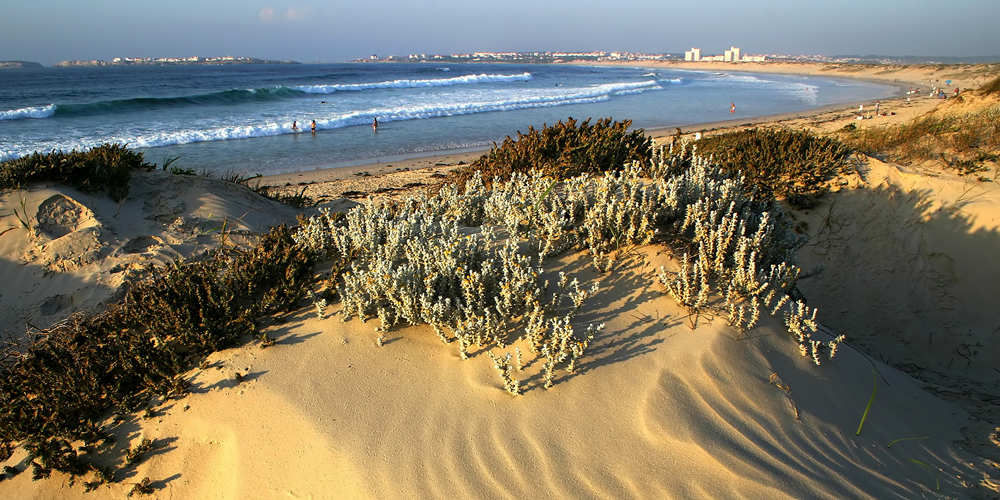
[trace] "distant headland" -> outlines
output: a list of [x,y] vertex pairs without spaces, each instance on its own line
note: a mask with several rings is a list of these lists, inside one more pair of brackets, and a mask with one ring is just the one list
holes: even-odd
[[110,61],[98,60],[83,61],[79,60],[64,61],[53,65],[55,67],[84,67],[107,66],[161,66],[184,65],[225,65],[248,64],[301,64],[296,61],[279,61],[245,57],[225,56],[221,57],[198,57],[176,58],[130,58],[116,57]]
[[32,68],[37,68],[44,67],[39,63],[35,62],[21,61],[0,61],[0,69]]

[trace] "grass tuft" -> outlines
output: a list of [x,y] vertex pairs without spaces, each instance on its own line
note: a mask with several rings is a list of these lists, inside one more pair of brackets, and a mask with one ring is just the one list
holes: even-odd
[[106,191],[111,198],[120,202],[127,196],[132,171],[139,168],[152,169],[153,166],[145,162],[142,154],[129,150],[126,146],[117,144],[105,144],[82,152],[75,150],[68,153],[56,151],[46,154],[37,153],[17,159],[0,163],[0,189],[18,189],[31,182],[46,181],[53,181],[66,184],[85,192]]
[[936,490],[940,491],[940,482],[939,478],[933,468],[932,468],[925,463],[921,461],[914,459],[908,459],[909,462],[915,463],[924,467],[931,471],[935,478],[936,484]]
[[873,389],[868,403],[861,419],[859,426],[857,430],[856,435],[860,435],[860,433],[864,424],[875,397],[877,389],[877,381],[874,369],[872,369],[873,383]]

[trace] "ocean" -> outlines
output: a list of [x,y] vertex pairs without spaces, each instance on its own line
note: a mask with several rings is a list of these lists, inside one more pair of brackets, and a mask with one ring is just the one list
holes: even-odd
[[[556,65],[355,63],[337,64],[4,69],[0,74],[0,162],[40,151],[84,149],[108,142],[125,144],[143,152],[148,162],[161,164],[169,158],[178,158],[172,165],[212,174],[274,174],[364,163],[372,160],[486,148],[508,136],[570,117],[632,119],[634,127],[653,129],[804,110],[831,104],[881,99],[895,94],[895,87],[859,81],[797,76],[687,70]],[[381,123],[377,131],[370,126],[375,117]],[[736,113],[730,113],[730,103],[736,103]],[[309,131],[314,120],[317,132]]]

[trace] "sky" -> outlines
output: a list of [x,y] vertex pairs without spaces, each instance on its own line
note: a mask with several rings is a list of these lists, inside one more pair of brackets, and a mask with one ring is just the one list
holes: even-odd
[[686,0],[104,0],[4,0],[0,10],[0,60],[26,60],[48,65],[65,60],[109,60],[115,57],[241,56],[305,62],[344,62],[373,55],[452,54],[473,52],[582,51],[602,50],[653,53],[677,53],[698,46],[704,54],[716,54],[736,45],[748,54],[771,54],[971,56],[1000,55],[1000,37],[995,36],[1000,15],[1000,0]]

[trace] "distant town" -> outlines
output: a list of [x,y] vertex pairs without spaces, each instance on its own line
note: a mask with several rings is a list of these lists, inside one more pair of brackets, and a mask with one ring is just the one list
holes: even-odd
[[1000,56],[980,57],[883,56],[879,55],[839,55],[835,56],[774,54],[746,54],[741,48],[733,46],[719,54],[703,55],[701,48],[693,48],[682,53],[649,53],[596,51],[588,52],[481,52],[445,55],[437,54],[411,54],[403,56],[393,55],[382,57],[375,54],[368,57],[354,60],[353,62],[428,62],[451,63],[472,62],[539,63],[632,62],[657,61],[712,61],[740,63],[745,62],[779,62],[873,64],[923,64],[927,63],[946,64],[995,62],[1000,61]]
[[[753,62],[789,62],[843,64],[972,64],[1000,62],[1000,56],[954,57],[861,55],[840,55],[832,56],[816,55],[752,54],[746,53],[739,47],[732,46],[718,54],[704,54],[701,48],[693,47],[688,51],[673,53],[648,53],[604,51],[578,52],[479,52],[459,54],[411,54],[403,56],[391,55],[384,57],[375,54],[351,62],[410,62],[463,63],[467,62],[536,64],[569,63],[673,61],[746,63]],[[72,60],[56,63],[52,67],[144,66],[266,64],[302,64],[296,61],[282,61],[233,56],[211,57],[194,57],[148,58],[117,57],[109,61],[101,60]],[[26,61],[0,61],[0,69],[36,68],[43,66],[39,63]]]

